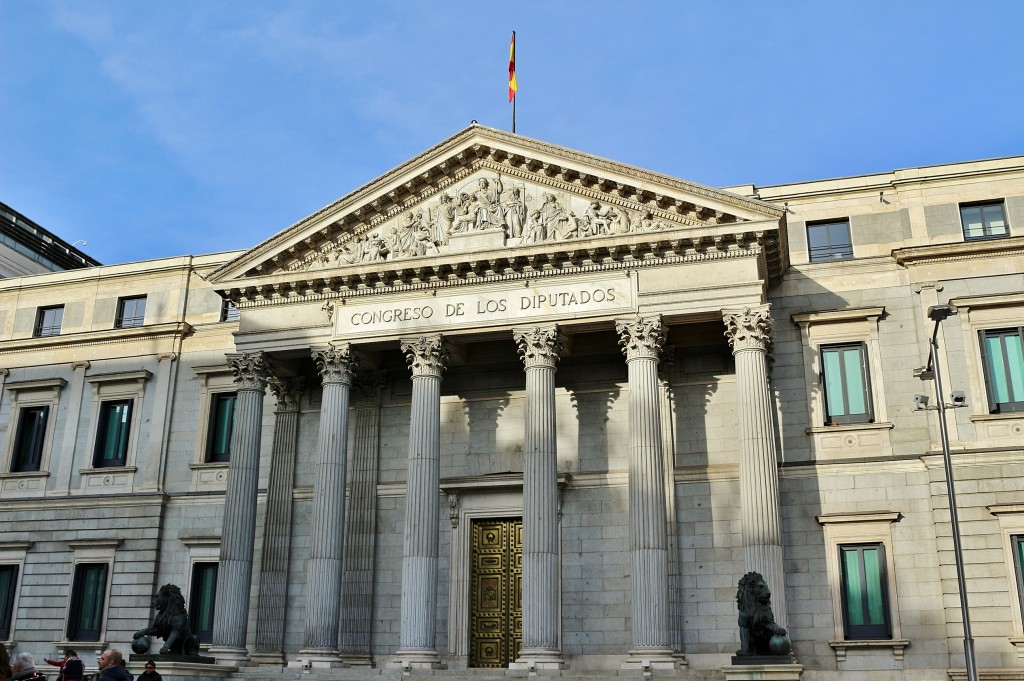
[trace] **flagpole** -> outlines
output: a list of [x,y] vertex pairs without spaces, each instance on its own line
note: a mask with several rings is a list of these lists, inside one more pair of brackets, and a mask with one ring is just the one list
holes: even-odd
[[516,96],[518,88],[516,76],[515,57],[515,44],[516,32],[513,30],[512,35],[510,52],[509,73],[509,94],[513,105],[512,112],[512,133],[515,134],[516,130]]

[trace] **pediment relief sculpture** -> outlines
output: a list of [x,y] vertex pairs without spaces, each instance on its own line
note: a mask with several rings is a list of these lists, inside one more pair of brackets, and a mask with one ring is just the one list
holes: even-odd
[[689,224],[679,224],[660,217],[651,209],[582,196],[490,172],[477,174],[415,207],[358,232],[342,235],[335,243],[288,266],[289,270],[310,270],[358,264],[401,260],[477,250],[482,247],[502,248],[564,242],[599,237],[668,230],[701,224],[710,225],[737,222],[736,216],[710,211],[704,221],[688,220]]

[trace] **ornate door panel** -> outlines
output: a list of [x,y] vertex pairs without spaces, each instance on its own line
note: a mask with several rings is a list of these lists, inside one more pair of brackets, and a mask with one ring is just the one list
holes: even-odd
[[470,667],[505,667],[517,658],[522,642],[522,523],[521,519],[475,520],[472,525],[472,544],[470,634]]

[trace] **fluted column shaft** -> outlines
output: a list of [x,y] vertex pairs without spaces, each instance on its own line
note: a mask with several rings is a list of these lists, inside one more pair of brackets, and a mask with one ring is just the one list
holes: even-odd
[[268,484],[265,525],[261,558],[261,574],[256,625],[256,652],[251,657],[274,663],[283,661],[284,626],[288,600],[288,581],[295,460],[298,440],[299,403],[304,387],[304,378],[284,380],[270,380],[269,386],[276,399],[273,450],[271,456],[271,471]]
[[218,579],[218,602],[215,614],[212,655],[229,662],[247,660],[246,639],[255,536],[259,464],[263,403],[268,373],[266,357],[262,352],[228,355],[229,365],[235,378],[237,393],[227,487],[225,497]]
[[777,451],[767,373],[767,357],[771,344],[771,317],[767,306],[725,312],[726,334],[735,356],[740,459],[739,463],[741,526],[746,566],[746,571],[760,572],[771,590],[773,610],[776,622],[785,627],[787,618],[781,529]]
[[556,326],[513,331],[525,368],[526,399],[525,406],[523,496],[523,560],[522,571],[523,644],[517,663],[535,662],[561,664],[561,653],[559,647],[559,567],[557,444],[555,405],[555,371],[564,344]]
[[344,550],[344,531],[349,401],[353,375],[358,365],[355,352],[349,344],[331,345],[313,350],[313,356],[322,380],[322,393],[312,514],[311,545],[308,572],[305,643],[299,657],[325,662],[338,661],[338,629],[340,620],[342,575]]
[[354,428],[350,489],[346,522],[346,538],[342,596],[342,621],[339,636],[339,647],[344,661],[350,665],[367,665],[372,663],[371,644],[376,522],[378,466],[380,434],[380,403],[386,376],[383,371],[358,373],[353,384]]
[[440,335],[400,341],[409,362],[412,375],[412,387],[402,576],[401,625],[399,658],[413,665],[436,665],[439,660],[435,645],[439,527],[440,445],[440,384],[449,354]]
[[630,547],[632,566],[632,591],[633,657],[654,654],[670,658],[672,653],[668,622],[668,563],[666,505],[658,374],[658,360],[665,336],[660,317],[652,316],[617,322],[616,326],[627,362],[629,389],[629,419],[630,447],[628,488],[629,500]]

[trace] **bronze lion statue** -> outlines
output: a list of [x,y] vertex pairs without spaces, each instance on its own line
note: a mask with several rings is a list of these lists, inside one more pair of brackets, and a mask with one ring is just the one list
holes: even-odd
[[736,656],[753,656],[784,655],[790,653],[791,647],[786,630],[775,623],[770,601],[771,592],[762,575],[756,572],[749,572],[738,581],[737,602],[739,612],[738,619],[741,647]]
[[158,591],[152,603],[157,613],[152,626],[138,631],[133,638],[154,635],[165,640],[159,652],[162,655],[178,655],[193,656],[199,654],[200,645],[197,637],[192,634],[183,596],[179,587],[172,584],[164,584]]

